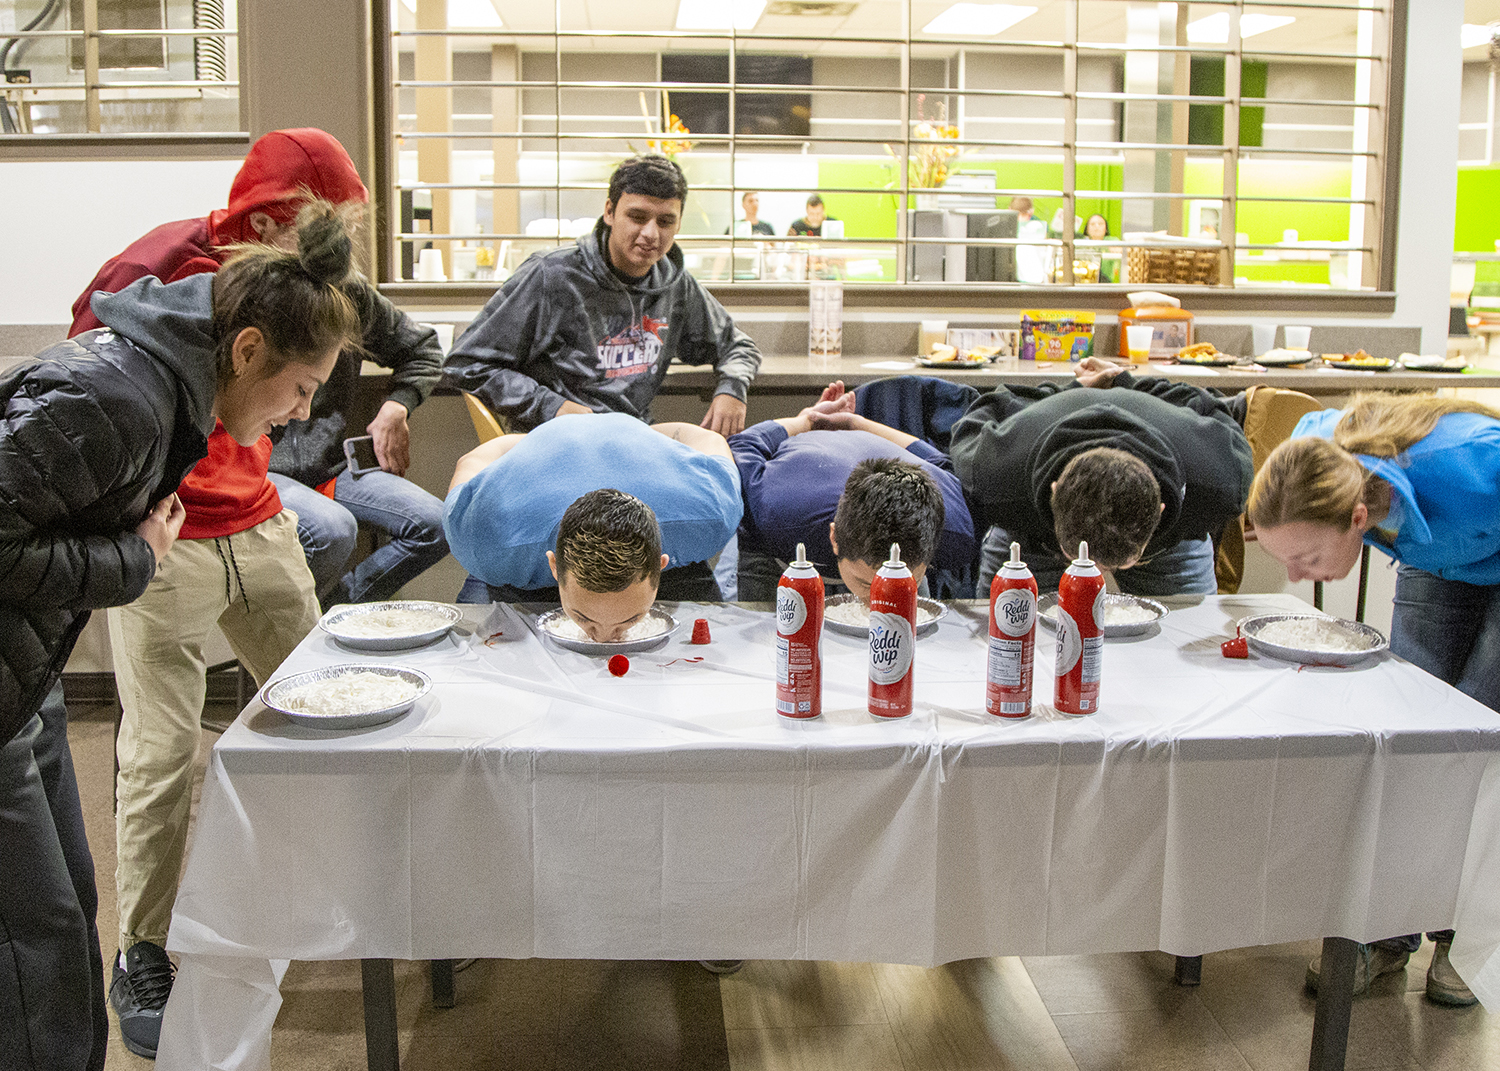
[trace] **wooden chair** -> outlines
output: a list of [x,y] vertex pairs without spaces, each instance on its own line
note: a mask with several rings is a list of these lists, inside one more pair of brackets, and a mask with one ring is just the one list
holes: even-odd
[[506,423],[498,417],[482,402],[473,394],[464,391],[463,396],[479,442],[483,443],[492,439],[508,433]]
[[[1251,447],[1253,471],[1258,473],[1273,449],[1290,437],[1298,421],[1307,414],[1326,408],[1319,400],[1301,392],[1257,384],[1247,390],[1244,430]],[[1219,594],[1234,594],[1238,592],[1244,573],[1244,549],[1245,517],[1231,520],[1216,543],[1215,569]],[[1321,607],[1321,584],[1315,586],[1315,602]]]

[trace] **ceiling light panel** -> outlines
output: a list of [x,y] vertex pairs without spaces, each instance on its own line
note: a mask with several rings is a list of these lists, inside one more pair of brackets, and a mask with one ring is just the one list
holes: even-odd
[[[1187,36],[1190,43],[1199,44],[1225,44],[1229,41],[1230,13],[1220,12],[1189,23],[1187,27]],[[1296,17],[1262,14],[1243,14],[1240,23],[1241,38],[1246,39],[1294,23]]]
[[946,36],[994,36],[1003,32],[1037,12],[1037,6],[1001,4],[958,3],[948,8],[923,27],[922,33]]
[[767,0],[680,0],[675,26],[680,30],[748,31],[754,28],[765,9]]

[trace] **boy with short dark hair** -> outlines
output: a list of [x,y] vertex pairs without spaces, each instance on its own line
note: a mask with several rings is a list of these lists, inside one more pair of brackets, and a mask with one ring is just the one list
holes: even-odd
[[1226,401],[1190,384],[1143,378],[1097,358],[1087,358],[1076,368],[1077,381],[1061,389],[1052,385],[1000,388],[981,397],[952,428],[952,463],[986,532],[977,589],[983,595],[1013,540],[1022,544],[1024,556],[1044,590],[1055,590],[1058,579],[1085,539],[1093,558],[1115,573],[1120,590],[1139,595],[1210,594],[1216,591],[1212,538],[1243,510],[1252,474],[1250,446]]
[[739,470],[746,511],[739,532],[739,597],[749,602],[774,600],[776,582],[800,541],[826,581],[843,585],[867,601],[870,581],[894,541],[901,544],[903,558],[920,581],[930,569],[959,573],[971,566],[977,550],[968,506],[946,456],[920,439],[854,413],[854,395],[835,382],[825,391],[820,402],[794,417],[762,422],[729,440]]
[[720,379],[702,426],[726,436],[743,429],[748,387],[760,366],[760,350],[686,268],[674,238],[681,226],[688,185],[679,167],[662,155],[645,155],[625,160],[612,175],[603,213],[592,231],[571,247],[534,254],[498,290],[453,347],[444,369],[452,382],[518,431],[529,431],[558,415],[618,411],[649,422],[651,405],[674,358],[685,364],[715,365]]
[[551,420],[532,433],[501,436],[486,442],[459,460],[445,505],[445,525],[455,557],[471,574],[458,601],[555,602],[596,642],[616,639],[648,612],[654,600],[718,601],[722,595],[706,562],[726,545],[742,515],[738,478],[729,449],[721,435],[687,424],[646,425],[621,413]]

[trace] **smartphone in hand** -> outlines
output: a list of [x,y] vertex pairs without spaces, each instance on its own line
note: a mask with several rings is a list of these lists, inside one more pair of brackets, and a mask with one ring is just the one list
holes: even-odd
[[373,437],[367,436],[346,438],[343,447],[351,474],[357,478],[363,474],[381,469],[373,444]]

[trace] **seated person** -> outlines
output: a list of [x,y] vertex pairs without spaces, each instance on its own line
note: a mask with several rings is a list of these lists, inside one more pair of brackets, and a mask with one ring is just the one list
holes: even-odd
[[571,618],[596,640],[611,639],[644,614],[658,595],[672,601],[718,601],[721,595],[708,564],[733,535],[742,513],[738,477],[728,445],[720,435],[683,423],[649,426],[621,413],[553,420],[529,434],[500,435],[459,459],[446,502],[445,525],[454,555],[472,574],[458,601],[560,602]]
[[572,247],[532,254],[501,287],[453,347],[445,367],[451,383],[479,400],[516,431],[529,431],[560,414],[615,411],[649,421],[651,405],[674,358],[686,365],[714,364],[720,379],[702,426],[726,436],[744,428],[747,389],[762,359],[754,342],[737,327],[722,306],[685,270],[681,251],[674,246],[689,188],[679,168],[663,156],[633,156],[614,171],[600,221]]
[[804,217],[793,222],[789,227],[788,236],[799,237],[820,237],[824,222],[835,218],[827,215],[823,199],[817,193],[813,193],[806,201],[806,213]]
[[739,598],[748,601],[772,601],[780,575],[800,544],[827,581],[843,585],[867,602],[870,582],[893,542],[901,545],[903,558],[921,584],[930,567],[962,571],[972,563],[977,551],[971,516],[948,458],[922,440],[854,413],[854,395],[835,382],[826,389],[820,402],[793,417],[761,422],[728,440],[739,472],[746,512],[739,530]]
[[1100,567],[1114,571],[1120,590],[1137,595],[1211,594],[1216,591],[1212,537],[1244,509],[1252,474],[1250,446],[1225,401],[1193,385],[1152,378],[1137,379],[1128,371],[1094,357],[1080,363],[1077,381],[1060,390],[1053,385],[1001,388],[981,397],[952,428],[952,461],[981,523],[989,528],[982,549],[978,594],[985,594],[1011,540],[1019,541],[1042,590],[1052,590],[1083,539]]
[[725,230],[724,234],[730,234],[732,229],[736,234],[743,236],[761,235],[774,237],[776,232],[771,224],[758,216],[759,200],[757,192],[749,191],[742,195],[743,218],[737,220],[734,226]]

